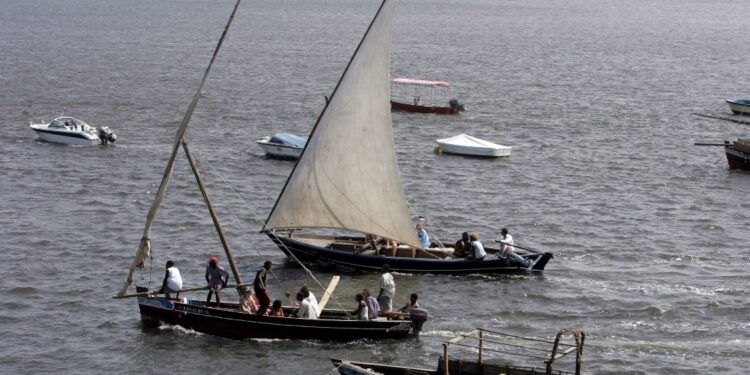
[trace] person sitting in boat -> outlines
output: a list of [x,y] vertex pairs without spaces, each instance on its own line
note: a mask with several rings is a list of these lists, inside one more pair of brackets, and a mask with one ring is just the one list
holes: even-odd
[[462,238],[457,241],[454,246],[454,250],[453,255],[456,258],[464,258],[468,256],[471,250],[471,246],[470,242],[469,233],[464,231],[462,234]]
[[417,232],[422,248],[425,249],[429,248],[431,243],[430,240],[429,236],[422,223],[417,223],[416,226]]
[[481,261],[486,257],[486,252],[482,244],[479,240],[479,235],[473,231],[469,236],[470,240],[471,250],[472,250],[467,258],[467,259],[477,261]]
[[240,298],[240,310],[249,313],[256,313],[259,307],[258,300],[249,287],[243,287]]
[[501,228],[501,238],[495,241],[500,243],[500,251],[497,256],[504,259],[509,259],[521,264],[528,268],[529,264],[529,261],[514,252],[515,248],[513,238],[509,232],[507,228]]
[[308,302],[309,302],[312,310],[312,312],[315,316],[315,318],[319,318],[320,314],[320,309],[316,298],[310,290],[308,285],[304,284],[300,291]]
[[368,307],[362,294],[356,294],[355,299],[357,302],[357,309],[353,313],[354,318],[358,320],[365,320],[365,321],[369,320]]
[[179,299],[180,291],[182,287],[182,280],[181,275],[178,269],[174,266],[174,262],[169,259],[166,263],[166,272],[160,292],[160,293],[164,293],[166,298],[169,299],[171,298],[171,293],[173,292],[177,293],[175,298]]
[[210,257],[208,267],[207,265],[205,276],[209,289],[206,302],[206,306],[209,305],[213,294],[215,293],[216,297],[216,306],[220,306],[220,290],[227,286],[229,274],[220,266],[218,266],[218,257]]
[[395,294],[396,288],[395,282],[393,277],[390,272],[390,268],[388,264],[384,264],[382,267],[382,274],[379,281],[380,291],[377,298],[381,313],[387,314],[391,312],[392,308],[392,299]]
[[271,302],[269,294],[267,288],[267,275],[271,268],[272,264],[271,260],[265,260],[263,267],[257,272],[253,283],[254,291],[258,299],[259,303],[259,308],[257,312],[258,315],[266,315],[269,306]]
[[298,292],[296,296],[299,306],[296,311],[291,315],[298,318],[309,319],[318,319],[313,312],[310,303],[304,297],[303,292]]
[[370,320],[374,319],[378,317],[380,312],[380,308],[378,302],[375,297],[370,294],[369,289],[363,289],[362,295],[364,297],[368,307],[368,316]]
[[284,317],[284,313],[282,308],[282,304],[281,300],[276,299],[273,303],[273,304],[271,308],[270,316],[279,317]]
[[415,97],[414,95],[413,101],[415,106],[420,106],[422,103],[421,96],[417,95]]
[[420,308],[418,301],[418,296],[416,293],[412,293],[408,302],[400,309],[399,308],[399,312],[404,313],[408,313],[414,308]]

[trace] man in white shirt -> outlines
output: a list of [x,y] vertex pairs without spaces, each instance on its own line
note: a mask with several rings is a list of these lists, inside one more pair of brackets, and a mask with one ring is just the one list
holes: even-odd
[[169,299],[171,298],[171,292],[176,292],[176,298],[179,299],[179,293],[181,289],[183,284],[180,272],[174,265],[173,261],[170,260],[166,262],[166,273],[163,282],[161,291],[164,293],[166,298]]
[[385,263],[382,268],[383,273],[381,276],[379,281],[380,291],[377,299],[382,313],[390,313],[392,310],[392,299],[395,294],[396,287],[394,279],[390,271],[390,267]]
[[527,267],[530,265],[529,261],[514,252],[514,246],[512,246],[514,243],[513,238],[506,228],[501,228],[501,238],[495,242],[500,242],[500,248],[501,250],[499,254],[500,258],[505,258],[513,260]]
[[300,292],[296,294],[296,298],[299,303],[299,307],[293,315],[298,318],[309,319],[317,319],[311,307],[310,302],[305,299],[303,294],[304,293]]
[[316,298],[310,290],[308,285],[304,284],[300,292],[303,293],[304,298],[310,303],[311,310],[315,317],[315,319],[319,318],[321,312]]

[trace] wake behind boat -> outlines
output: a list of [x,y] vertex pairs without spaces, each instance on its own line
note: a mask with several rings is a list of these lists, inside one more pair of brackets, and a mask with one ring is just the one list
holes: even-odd
[[107,127],[95,128],[78,119],[71,117],[59,117],[50,122],[37,122],[31,121],[30,126],[39,136],[43,141],[73,145],[84,145],[105,144],[116,141],[116,134]]
[[[389,79],[391,34],[394,6],[392,1],[386,1],[368,30],[326,103],[308,139],[307,145],[287,180],[267,220],[263,230],[286,255],[307,263],[325,262],[344,267],[368,270],[379,269],[387,263],[393,271],[444,273],[515,273],[543,270],[552,254],[528,253],[525,259],[517,261],[488,256],[485,260],[471,261],[454,257],[452,248],[424,249],[415,232],[399,174],[394,143],[390,106]],[[399,242],[398,248],[390,247],[390,256],[368,238]],[[353,236],[345,234],[320,234],[324,232],[357,233]]]

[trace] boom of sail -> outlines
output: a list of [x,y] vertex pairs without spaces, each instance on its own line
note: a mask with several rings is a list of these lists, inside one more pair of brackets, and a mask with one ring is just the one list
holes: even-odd
[[415,233],[400,179],[394,144],[390,107],[390,44],[395,1],[385,1],[338,83],[319,118],[299,159],[266,222],[266,227],[270,229],[321,228],[344,229],[376,235],[418,247],[420,244]]

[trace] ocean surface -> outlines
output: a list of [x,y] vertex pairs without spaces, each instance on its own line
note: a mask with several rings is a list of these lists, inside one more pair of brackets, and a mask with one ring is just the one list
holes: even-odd
[[[0,8],[0,172],[0,244],[5,264],[0,272],[0,374],[119,373],[330,374],[330,357],[435,367],[444,340],[477,327],[549,339],[561,328],[582,328],[587,334],[583,365],[586,374],[745,374],[750,354],[750,200],[750,173],[729,170],[721,147],[695,147],[694,142],[717,142],[750,136],[749,126],[692,116],[692,112],[730,116],[724,98],[750,96],[748,68],[750,15],[746,2],[734,0],[589,1],[585,0],[404,0],[397,4],[391,58],[392,77],[448,80],[469,110],[457,116],[393,113],[394,132],[401,175],[413,215],[423,216],[433,237],[451,243],[465,230],[477,231],[484,240],[496,239],[502,226],[509,228],[517,244],[555,253],[543,276],[451,276],[396,274],[398,306],[414,291],[431,316],[418,340],[339,343],[273,340],[232,341],[169,326],[143,329],[135,300],[112,299],[125,279],[178,128],[230,13],[234,1],[5,0]],[[266,158],[254,140],[282,130],[306,137],[376,10],[379,1],[244,1],[203,94],[187,134],[245,279],[250,279],[266,258],[274,261],[273,298],[313,281],[258,232],[294,163]],[[137,285],[159,286],[166,260],[176,261],[188,287],[202,286],[205,263],[212,254],[226,260],[184,155],[180,155],[171,185],[152,231],[153,259],[135,277]],[[111,146],[73,147],[41,142],[28,127],[29,118],[54,118],[63,111],[96,126],[111,126],[119,140]],[[487,160],[433,153],[436,139],[466,133],[514,148],[509,158]],[[344,275],[336,292],[340,304],[354,309],[353,293],[377,287],[377,274]],[[544,367],[540,360],[498,356],[515,364]],[[573,370],[572,358],[564,358],[556,369]],[[315,276],[326,284],[333,274],[317,271]],[[476,354],[457,350],[453,355],[471,359]]]

